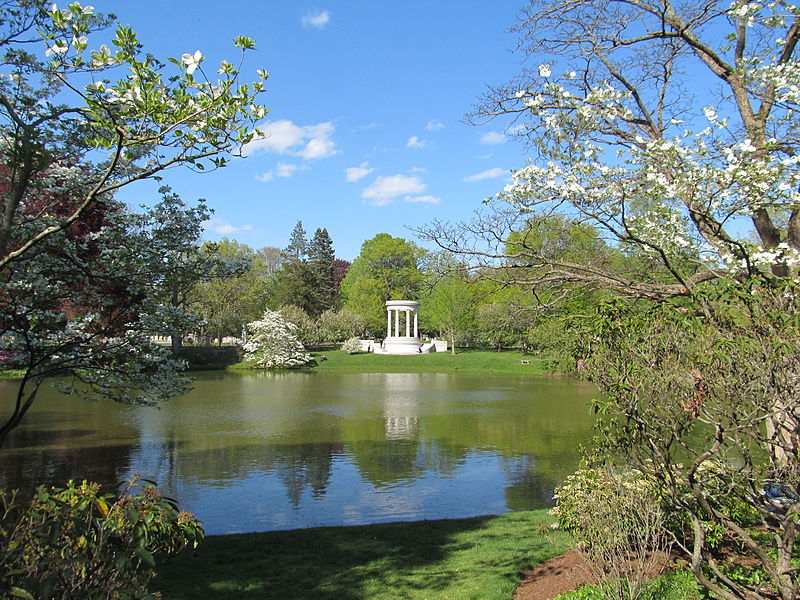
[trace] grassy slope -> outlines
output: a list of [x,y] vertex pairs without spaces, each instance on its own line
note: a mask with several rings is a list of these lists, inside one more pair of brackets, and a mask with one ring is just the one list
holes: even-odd
[[[312,369],[320,371],[385,372],[452,372],[489,373],[508,375],[540,374],[547,372],[545,359],[535,358],[517,351],[496,352],[492,351],[461,351],[454,355],[447,353],[438,353],[423,355],[400,355],[360,354],[348,355],[338,350],[327,350],[312,353],[318,364]],[[251,363],[243,362],[230,367],[237,370],[253,368]],[[522,364],[523,359],[531,364]],[[321,361],[322,355],[328,359]]]
[[153,588],[162,592],[166,600],[201,598],[205,600],[261,599],[370,600],[392,599],[427,600],[509,600],[524,569],[563,551],[567,537],[546,527],[553,520],[543,511],[529,511],[489,517],[348,527],[331,527],[279,532],[208,537],[198,549],[195,557],[186,552],[162,568]]

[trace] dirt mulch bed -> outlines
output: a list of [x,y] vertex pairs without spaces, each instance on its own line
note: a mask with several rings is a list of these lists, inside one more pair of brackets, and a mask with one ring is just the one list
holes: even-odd
[[565,554],[552,558],[524,574],[524,578],[514,594],[513,600],[548,600],[559,594],[573,590],[584,584],[595,583],[581,555],[573,549]]
[[[522,581],[515,592],[513,600],[549,600],[562,593],[572,591],[583,585],[597,583],[583,557],[574,548],[566,553],[553,558],[525,573]],[[647,577],[654,578],[667,569],[669,565],[678,562],[678,555],[670,555],[663,553],[649,556],[656,559],[651,565],[652,571],[647,573]]]

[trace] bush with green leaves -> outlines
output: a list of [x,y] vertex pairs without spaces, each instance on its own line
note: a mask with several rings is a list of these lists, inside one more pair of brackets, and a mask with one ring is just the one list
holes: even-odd
[[[720,279],[692,297],[648,307],[620,300],[607,304],[587,325],[588,372],[604,394],[594,407],[602,416],[597,450],[643,472],[658,485],[660,501],[670,514],[677,548],[686,556],[698,581],[716,596],[728,600],[745,598],[795,600],[800,592],[800,572],[793,568],[800,553],[797,522],[800,511],[800,403],[800,286],[792,279],[752,278],[746,282]],[[758,570],[764,577],[732,576],[731,566],[746,564],[750,573]]]
[[355,354],[361,352],[362,350],[360,339],[356,337],[352,337],[347,340],[342,344],[341,349],[344,352],[348,354]]
[[20,502],[19,493],[0,490],[0,593],[2,597],[62,599],[142,599],[155,597],[147,591],[148,585],[154,576],[157,558],[177,552],[188,545],[196,546],[204,535],[200,521],[191,513],[179,511],[176,501],[164,496],[153,483],[134,477],[119,496],[102,492],[98,484],[69,482],[65,488],[39,487],[29,502]]
[[608,600],[634,600],[644,597],[650,585],[649,579],[664,567],[668,559],[671,546],[670,536],[665,528],[666,518],[660,504],[654,480],[635,470],[620,471],[607,466],[581,469],[568,479],[555,493],[556,507],[550,512],[557,517],[559,525],[573,534],[590,572],[598,581],[599,597]]
[[[704,597],[697,582],[689,571],[683,570],[676,570],[660,576],[650,581],[647,590],[641,595],[641,600],[699,600]],[[605,600],[602,589],[595,585],[584,585],[575,590],[557,595],[553,600]]]
[[338,310],[340,311],[328,310],[322,313],[317,319],[320,341],[325,342],[339,342],[344,341],[352,337],[357,337],[365,332],[366,327],[364,317],[352,311],[345,309]]

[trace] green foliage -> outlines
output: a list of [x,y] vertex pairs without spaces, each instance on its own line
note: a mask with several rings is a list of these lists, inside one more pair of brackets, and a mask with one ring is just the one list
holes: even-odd
[[485,344],[494,347],[497,351],[515,346],[520,346],[526,325],[525,316],[521,314],[519,308],[507,302],[498,301],[493,303],[482,304],[478,307],[476,317],[479,339]]
[[290,260],[297,261],[301,261],[305,259],[308,248],[308,243],[306,237],[306,233],[301,221],[298,221],[290,234],[290,239],[289,244],[285,250],[285,254]]
[[[684,570],[676,570],[650,580],[638,600],[699,600],[705,596],[690,571]],[[573,591],[557,595],[552,600],[606,600],[603,590],[597,585],[584,585]]]
[[308,313],[314,306],[314,299],[312,293],[314,282],[313,272],[308,262],[297,260],[286,260],[274,273],[269,279],[266,286],[267,306],[274,309],[284,305],[293,305],[301,308]]
[[550,512],[559,519],[559,524],[573,534],[590,572],[596,579],[603,598],[610,600],[637,600],[649,588],[648,579],[662,570],[672,547],[665,527],[665,515],[660,505],[655,482],[638,471],[620,472],[607,466],[582,469],[565,481],[555,495],[557,506]]
[[192,514],[179,511],[175,501],[163,496],[152,482],[134,478],[119,496],[102,493],[97,484],[84,482],[78,485],[70,481],[65,489],[39,487],[29,504],[20,503],[16,493],[1,490],[0,550],[2,554],[0,584],[4,597],[31,598],[136,599],[154,598],[148,591],[148,584],[155,575],[156,559],[177,552],[188,545],[195,546],[204,537],[200,523]]
[[423,280],[421,264],[425,251],[414,244],[401,238],[395,238],[383,232],[364,242],[360,254],[350,267],[341,284],[341,291],[344,307],[363,316],[369,328],[375,332],[385,329],[385,301],[395,299],[417,299]]
[[228,336],[240,337],[244,324],[257,318],[263,310],[264,300],[263,296],[262,265],[256,258],[254,251],[249,246],[223,237],[219,242],[204,244],[203,250],[215,256],[213,268],[203,282],[198,284],[192,297],[195,310],[203,317],[205,333],[210,337],[218,339],[221,343],[223,337]]
[[429,270],[428,276],[430,288],[422,298],[420,309],[420,318],[426,331],[434,331],[449,340],[451,352],[455,353],[456,343],[465,339],[475,328],[476,312],[479,300],[477,287],[470,283],[465,273],[458,271],[459,265],[450,259],[437,256],[436,268]]
[[320,341],[325,342],[340,342],[353,337],[358,337],[364,333],[365,329],[365,322],[361,315],[346,309],[338,311],[329,310],[322,313],[317,320]]
[[317,344],[320,340],[319,330],[316,321],[309,316],[303,309],[295,305],[289,304],[280,306],[277,312],[289,323],[293,324],[296,328],[295,332],[302,345],[309,346]]
[[327,230],[317,228],[308,249],[308,262],[311,273],[312,286],[310,290],[311,308],[310,315],[316,316],[327,310],[331,310],[337,302],[337,289],[334,277],[334,265],[335,255],[332,241]]
[[[633,471],[622,474],[615,473],[608,468],[582,468],[567,478],[554,494],[553,499],[556,505],[549,513],[557,518],[559,526],[573,535],[579,543],[585,541],[585,533],[596,526],[603,527],[605,523],[599,522],[598,507],[606,506],[614,502],[618,496],[620,489],[633,496],[641,496],[656,501],[656,489],[653,481],[649,480],[639,471]],[[634,527],[636,523],[632,521],[630,525]]]
[[[601,310],[586,332],[587,363],[606,397],[594,407],[604,416],[600,429],[605,450],[643,472],[657,483],[659,497],[669,512],[678,545],[689,555],[699,555],[694,571],[701,583],[719,594],[730,593],[757,598],[774,594],[790,598],[800,586],[796,573],[785,568],[797,553],[796,519],[800,478],[796,432],[800,418],[798,410],[800,358],[796,350],[800,342],[797,284],[790,280],[752,278],[748,282],[718,281],[689,300],[644,307],[619,300]],[[763,571],[766,579],[758,583],[728,576],[713,555],[724,552]]]

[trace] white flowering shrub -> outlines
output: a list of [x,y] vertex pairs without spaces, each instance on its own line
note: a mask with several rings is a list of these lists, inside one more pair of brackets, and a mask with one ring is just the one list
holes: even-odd
[[298,338],[297,327],[283,318],[280,313],[267,309],[261,319],[247,324],[247,340],[244,346],[246,360],[254,360],[257,366],[263,368],[294,368],[308,365],[312,360],[311,355],[306,352],[304,347]]
[[342,351],[348,354],[354,354],[362,351],[360,339],[356,337],[351,337],[344,342],[341,347]]

